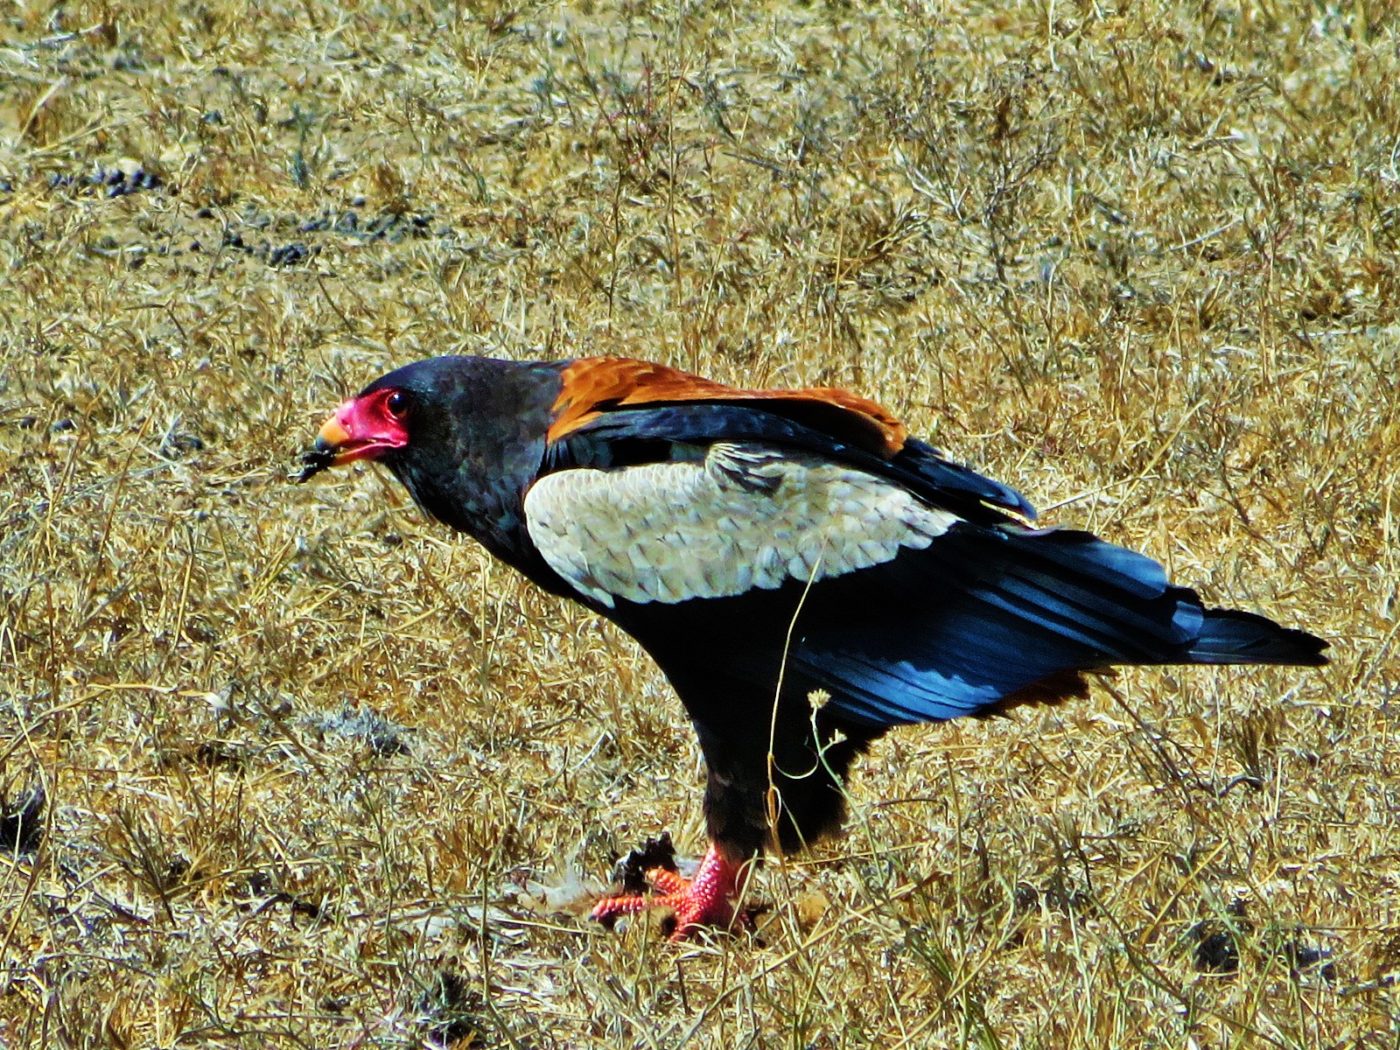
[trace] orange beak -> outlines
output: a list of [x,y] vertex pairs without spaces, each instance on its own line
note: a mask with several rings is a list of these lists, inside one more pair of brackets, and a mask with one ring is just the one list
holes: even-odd
[[300,472],[292,477],[296,483],[304,482],[316,474],[330,467],[342,464],[358,457],[356,453],[360,451],[353,442],[353,436],[343,419],[353,410],[353,400],[343,404],[323,423],[312,447],[301,454],[300,459],[302,466]]
[[319,431],[312,450],[316,455],[327,457],[326,466],[340,465],[351,457],[353,451],[347,447],[351,440],[351,433],[341,420],[347,406],[343,404],[336,412],[326,419]]

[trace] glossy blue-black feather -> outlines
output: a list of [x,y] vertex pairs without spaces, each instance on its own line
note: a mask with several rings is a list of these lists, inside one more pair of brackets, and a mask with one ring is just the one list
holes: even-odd
[[1035,509],[1019,492],[951,460],[929,444],[910,438],[893,457],[858,443],[849,436],[814,427],[799,411],[803,402],[745,401],[741,402],[692,402],[610,410],[576,429],[549,449],[546,470],[577,466],[606,469],[685,456],[686,450],[721,442],[749,442],[769,444],[826,457],[895,481],[934,505],[951,511],[970,521],[993,523],[1008,521],[1007,513],[1027,519],[1035,518]]

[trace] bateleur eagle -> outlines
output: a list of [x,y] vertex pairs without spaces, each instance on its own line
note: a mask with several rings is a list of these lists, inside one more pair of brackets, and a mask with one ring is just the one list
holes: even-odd
[[869,400],[837,389],[751,390],[733,388],[656,364],[615,357],[542,363],[444,356],[407,365],[376,380],[329,417],[304,461],[303,479],[328,466],[365,458],[384,462],[426,513],[475,540],[545,589],[582,603],[632,635],[660,666],[691,716],[707,764],[705,813],[711,846],[693,881],[661,869],[649,873],[655,895],[606,898],[593,913],[603,920],[660,903],[675,910],[678,938],[703,925],[728,925],[747,864],[766,847],[792,851],[838,829],[844,809],[841,779],[853,758],[892,726],[995,712],[1019,703],[1086,695],[1082,672],[1122,664],[1324,664],[1325,641],[1248,612],[1206,608],[1193,590],[1171,585],[1157,562],[1077,530],[1033,528],[1034,510],[1018,492],[952,461]]

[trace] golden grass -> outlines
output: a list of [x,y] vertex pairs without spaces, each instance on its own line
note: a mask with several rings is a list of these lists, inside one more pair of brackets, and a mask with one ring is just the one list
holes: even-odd
[[[1400,39],[1385,5],[1188,4],[449,5],[201,2],[10,5],[0,16],[0,794],[13,809],[32,785],[47,792],[38,850],[0,852],[0,1044],[9,1047],[952,1047],[1383,1047],[1400,1030],[1400,778],[1395,741],[1397,559]],[[744,383],[839,383],[879,398],[924,433],[1076,524],[1152,553],[1213,601],[1255,608],[1334,640],[1330,669],[1127,672],[1085,704],[895,733],[857,770],[848,838],[763,871],[756,893],[773,906],[761,934],[673,948],[642,928],[609,935],[581,917],[615,855],[664,827],[690,852],[702,846],[698,755],[677,703],[627,638],[532,589],[420,516],[384,474],[362,468],[295,488],[283,476],[329,406],[390,365],[449,350],[527,357],[635,353]],[[125,160],[114,188],[85,181]]]

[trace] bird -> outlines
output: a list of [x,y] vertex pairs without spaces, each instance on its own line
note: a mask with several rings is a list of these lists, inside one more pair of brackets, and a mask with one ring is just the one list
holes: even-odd
[[332,412],[302,459],[301,481],[331,467],[366,459],[387,467],[429,517],[468,536],[543,589],[584,605],[634,638],[668,679],[692,723],[706,767],[703,807],[709,847],[691,879],[658,865],[640,890],[602,897],[591,914],[605,924],[652,907],[669,908],[677,941],[744,922],[738,902],[764,852],[791,854],[839,830],[846,811],[845,777],[854,759],[895,726],[1005,713],[1018,705],[1087,697],[1090,676],[1117,665],[1220,664],[1324,665],[1325,640],[1248,611],[1207,607],[1194,590],[1173,584],[1155,560],[1074,528],[1040,526],[1025,496],[940,452],[873,400],[833,387],[745,390],[661,364],[612,355],[543,362],[443,355],[410,363],[376,379]]

